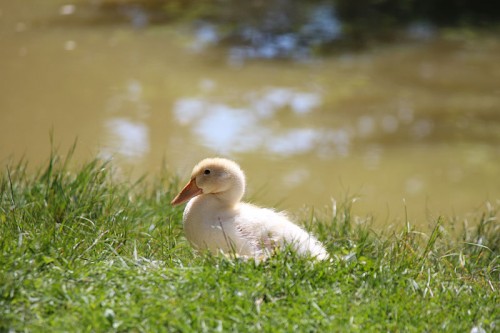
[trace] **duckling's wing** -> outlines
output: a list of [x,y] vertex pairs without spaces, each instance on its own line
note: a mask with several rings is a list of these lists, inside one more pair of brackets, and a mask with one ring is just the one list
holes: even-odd
[[236,224],[236,228],[240,234],[250,242],[255,248],[268,254],[272,253],[277,248],[289,244],[300,254],[305,255],[309,255],[321,260],[328,258],[328,254],[322,244],[313,236],[308,233],[303,229],[289,220],[287,216],[283,213],[269,209],[263,208],[248,204],[242,204],[240,208],[238,223]]

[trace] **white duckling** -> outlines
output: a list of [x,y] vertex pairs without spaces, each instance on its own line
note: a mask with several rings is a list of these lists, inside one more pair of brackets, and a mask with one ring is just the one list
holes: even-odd
[[298,254],[311,256],[319,260],[328,259],[328,254],[323,245],[314,237],[288,219],[285,214],[270,209],[262,208],[241,201],[245,191],[245,176],[239,165],[230,160],[221,158],[208,158],[201,161],[194,167],[190,181],[173,200],[170,204],[177,205],[189,201],[185,208],[183,216],[184,228],[187,240],[198,250],[208,250],[215,254],[221,252],[246,257],[260,258],[269,256],[274,250],[287,244],[293,247]]

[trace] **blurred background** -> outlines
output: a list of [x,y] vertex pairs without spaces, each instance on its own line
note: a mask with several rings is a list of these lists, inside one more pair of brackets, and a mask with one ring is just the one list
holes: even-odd
[[466,0],[310,0],[208,0],[204,1],[170,0],[0,0],[0,162],[2,167],[24,157],[34,170],[48,160],[51,149],[50,132],[58,152],[65,153],[77,138],[76,161],[86,161],[97,156],[109,160],[128,177],[159,174],[163,167],[187,181],[194,163],[205,157],[219,155],[237,160],[246,171],[249,182],[249,198],[255,203],[287,210],[298,215],[308,211],[332,209],[332,203],[357,198],[352,210],[358,216],[373,216],[377,225],[404,223],[406,213],[414,224],[427,224],[440,215],[460,217],[483,210],[487,202],[500,203],[500,10],[494,2]]

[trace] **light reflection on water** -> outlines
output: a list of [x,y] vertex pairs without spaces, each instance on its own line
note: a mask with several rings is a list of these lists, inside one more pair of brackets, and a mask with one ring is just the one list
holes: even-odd
[[[288,31],[284,33],[270,33],[266,30],[271,29],[282,30],[277,27],[284,26],[293,26],[293,22],[287,22],[287,19],[280,10],[272,11],[267,12],[270,17],[262,23],[265,26],[252,27],[248,26],[242,29],[239,33],[244,45],[242,46],[234,46],[230,48],[228,61],[230,65],[243,65],[246,60],[253,59],[263,59],[290,58],[296,60],[305,60],[311,58],[311,50],[316,46],[333,41],[341,36],[342,30],[342,26],[336,15],[335,11],[331,4],[319,4],[310,9],[304,23],[298,31],[294,32]],[[200,39],[200,44],[203,44],[204,39]]]
[[140,81],[133,79],[127,81],[124,90],[118,90],[107,102],[105,111],[110,116],[104,120],[104,128],[107,133],[106,141],[102,147],[99,156],[106,159],[110,159],[114,156],[118,155],[126,158],[131,161],[144,158],[150,149],[150,137],[149,128],[145,121],[150,116],[150,105],[143,100],[143,87]]
[[[323,158],[345,157],[349,155],[353,143],[368,140],[383,133],[397,136],[396,132],[402,131],[415,140],[421,140],[432,134],[434,125],[432,120],[424,118],[415,120],[412,108],[402,105],[395,113],[375,114],[362,114],[358,116],[349,116],[348,121],[341,121],[336,124],[317,124],[314,119],[318,113],[324,114],[322,93],[311,91],[300,91],[295,88],[273,87],[244,93],[237,106],[232,105],[216,94],[216,84],[210,80],[204,80],[200,85],[209,96],[180,98],[174,104],[173,113],[179,125],[185,126],[201,145],[221,154],[241,153],[259,150],[282,157],[311,153]],[[380,159],[382,148],[379,144],[376,149],[370,149],[366,159],[368,168],[373,169],[377,165],[376,161]],[[276,120],[284,115],[289,118],[293,116],[297,125],[281,125]]]
[[[218,20],[207,18],[195,20],[192,40],[189,48],[195,52],[206,51],[208,47],[212,47],[231,39],[227,52],[227,64],[236,67],[243,66],[246,62],[257,59],[292,59],[296,61],[306,61],[311,59],[316,48],[338,39],[342,36],[342,24],[338,18],[335,8],[329,3],[324,3],[320,2],[299,8],[300,4],[294,4],[287,2],[281,2],[276,8],[271,4],[265,4],[264,7],[269,6],[264,13],[245,13],[247,17],[255,17],[250,20],[237,20],[229,23],[222,19]],[[238,16],[243,9],[233,8]]]
[[227,155],[238,152],[249,152],[261,149],[278,156],[288,156],[307,153],[315,151],[324,155],[336,153],[344,156],[348,154],[350,142],[350,133],[345,129],[338,129],[309,127],[291,128],[276,126],[274,119],[278,112],[290,112],[305,122],[308,115],[321,105],[321,94],[313,92],[302,92],[289,88],[282,88],[273,87],[257,92],[253,91],[245,94],[244,100],[245,104],[235,107],[203,98],[184,98],[177,101],[174,106],[173,112],[179,124],[188,127],[201,144],[217,152]]
[[119,154],[124,157],[131,159],[143,158],[149,151],[150,147],[149,129],[144,123],[135,122],[122,118],[115,118],[106,121],[106,128],[109,134],[109,141],[102,149],[100,156],[106,159],[110,159],[115,154]]

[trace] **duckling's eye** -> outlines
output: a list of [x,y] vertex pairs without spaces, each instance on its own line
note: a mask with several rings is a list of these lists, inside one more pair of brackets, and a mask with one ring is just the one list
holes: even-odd
[[208,175],[212,172],[208,169],[206,169],[205,171],[204,169],[204,174],[207,175]]

